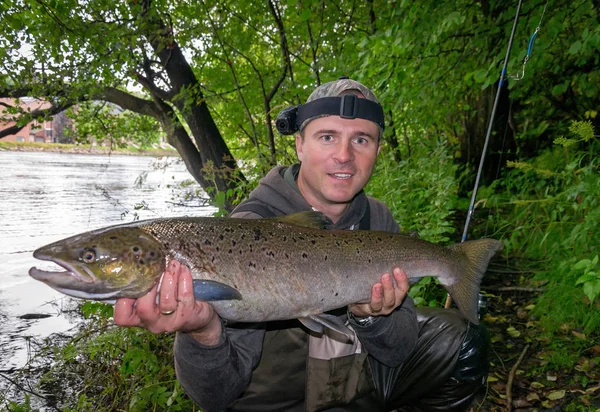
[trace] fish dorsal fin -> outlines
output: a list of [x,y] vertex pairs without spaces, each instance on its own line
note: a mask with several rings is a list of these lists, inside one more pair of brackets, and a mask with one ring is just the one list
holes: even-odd
[[273,218],[283,223],[304,227],[320,229],[324,229],[328,224],[331,224],[331,222],[327,216],[321,212],[317,211],[308,211],[304,212],[300,212],[282,216],[277,217]]

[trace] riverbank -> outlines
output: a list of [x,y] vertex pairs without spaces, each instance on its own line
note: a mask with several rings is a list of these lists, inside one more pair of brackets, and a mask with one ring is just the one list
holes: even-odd
[[92,154],[96,155],[101,154],[119,155],[140,156],[151,156],[155,157],[166,156],[179,156],[178,152],[173,149],[162,148],[154,149],[143,149],[134,147],[120,148],[113,148],[97,146],[71,144],[49,143],[10,142],[2,142],[0,139],[0,151],[40,152],[49,152],[79,154]]

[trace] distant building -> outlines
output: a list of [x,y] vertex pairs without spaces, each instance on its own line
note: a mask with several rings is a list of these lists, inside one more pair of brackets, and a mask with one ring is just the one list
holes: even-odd
[[[3,137],[1,141],[18,142],[28,142],[57,143],[67,140],[64,134],[64,128],[72,122],[63,111],[60,114],[54,115],[52,120],[47,120],[40,122],[35,120],[29,123],[18,132],[14,134]],[[51,104],[40,99],[24,97],[19,99],[5,98],[0,98],[0,131],[17,124],[13,119],[15,115],[10,113],[8,106],[14,107],[17,102],[22,109],[26,111],[31,111],[49,108]]]

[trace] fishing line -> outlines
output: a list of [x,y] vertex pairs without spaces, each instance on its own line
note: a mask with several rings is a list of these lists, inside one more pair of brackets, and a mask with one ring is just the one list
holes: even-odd
[[533,49],[534,41],[539,30],[548,4],[548,0],[547,0],[542,12],[540,19],[536,28],[529,41],[527,52],[523,62],[521,74],[518,74],[514,76],[510,76],[510,78],[517,81],[523,79],[525,74],[525,68],[528,61],[531,55]]

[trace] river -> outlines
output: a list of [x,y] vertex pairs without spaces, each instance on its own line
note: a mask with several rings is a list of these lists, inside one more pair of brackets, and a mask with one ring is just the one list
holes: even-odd
[[[188,207],[179,205],[174,190],[181,183],[192,179],[182,163],[175,158],[161,158],[115,155],[92,155],[28,152],[0,152],[0,348],[0,371],[13,371],[25,366],[31,354],[28,345],[29,337],[46,337],[55,332],[65,332],[72,328],[75,321],[60,310],[72,303],[70,299],[30,277],[27,272],[32,265],[43,269],[58,268],[54,264],[36,261],[31,254],[38,247],[71,235],[113,224],[128,222],[138,219],[188,215],[210,215],[214,209],[207,207]],[[20,317],[31,314],[51,316],[43,319],[24,319]],[[193,184],[182,190],[195,190],[200,186]]]

